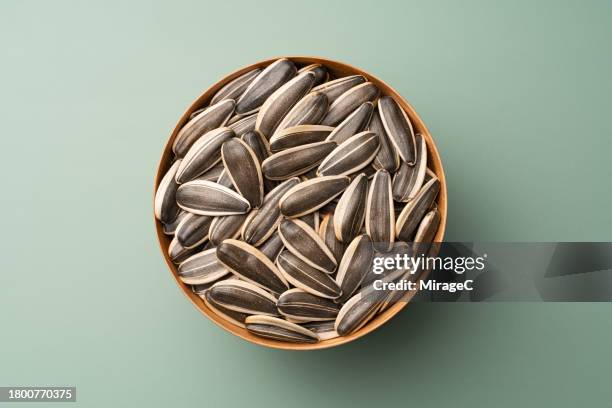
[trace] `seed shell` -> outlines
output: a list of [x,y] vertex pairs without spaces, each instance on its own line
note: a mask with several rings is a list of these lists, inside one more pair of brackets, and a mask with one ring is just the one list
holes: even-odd
[[391,173],[394,173],[400,165],[400,158],[398,153],[391,142],[382,123],[378,109],[375,109],[372,115],[368,129],[379,135],[380,148],[372,163],[375,169],[385,169]]
[[237,136],[242,136],[244,133],[255,130],[255,124],[257,116],[257,113],[245,116],[234,116],[235,120],[230,120],[227,125],[230,128],[234,131]]
[[275,316],[280,315],[276,306],[277,298],[262,288],[249,282],[243,281],[236,279],[230,279],[218,282],[213,285],[210,290],[210,297],[215,305],[220,305],[227,309],[242,313]]
[[163,177],[156,191],[154,202],[154,209],[155,217],[163,223],[170,224],[178,217],[180,209],[176,203],[176,192],[178,188],[178,185],[175,180],[176,173],[182,161],[177,159]]
[[207,290],[204,295],[199,295],[204,301],[205,305],[216,315],[225,320],[239,327],[246,328],[244,323],[246,319],[249,315],[245,313],[236,312],[225,308],[219,305],[216,305],[210,296],[210,294]]
[[365,82],[348,90],[338,97],[331,105],[326,115],[320,123],[324,125],[335,126],[341,122],[352,112],[365,102],[373,101],[379,96],[379,91],[373,83],[369,82]]
[[278,256],[284,248],[284,245],[277,230],[273,235],[264,242],[258,249],[267,257],[275,263]]
[[252,81],[261,73],[262,69],[256,68],[245,73],[234,79],[224,86],[218,91],[215,94],[212,98],[210,104],[213,105],[220,101],[228,99],[237,100],[240,96],[247,88]]
[[234,111],[235,103],[233,100],[225,100],[207,108],[199,114],[187,122],[178,133],[173,143],[172,149],[176,156],[180,158],[184,156],[194,143],[203,135],[214,129],[224,126]]
[[184,248],[188,249],[193,248],[203,243],[208,239],[209,231],[213,217],[202,215],[197,215],[192,213],[188,213],[177,227],[176,232],[176,237],[178,241]]
[[197,253],[200,247],[196,247],[191,249],[184,248],[178,241],[175,236],[170,243],[168,249],[168,255],[172,262],[176,264],[179,264],[195,253]]
[[276,131],[280,131],[289,127],[308,124],[314,125],[319,123],[326,114],[329,104],[327,97],[323,94],[316,92],[311,92],[298,102],[287,114],[278,126]]
[[357,75],[352,75],[333,80],[319,85],[312,89],[312,92],[319,92],[326,95],[330,105],[340,96],[350,89],[356,86],[366,82],[365,76]]
[[335,321],[319,321],[304,323],[303,326],[317,335],[320,341],[328,340],[339,337],[338,333],[335,330]]
[[201,137],[193,144],[181,162],[176,174],[176,182],[180,184],[196,179],[200,175],[214,167],[221,159],[221,146],[227,141],[231,139],[236,135],[230,128],[224,127],[212,130]]
[[397,218],[395,226],[396,235],[399,240],[406,241],[410,241],[413,235],[420,223],[423,217],[429,210],[437,196],[440,189],[440,181],[436,178],[428,181],[421,189],[414,199],[408,202]]
[[274,180],[283,180],[305,173],[319,165],[324,158],[337,146],[335,142],[325,142],[320,142],[303,145],[287,149],[273,154],[262,163],[262,169],[265,177]]
[[326,273],[333,273],[337,267],[337,263],[333,254],[313,229],[301,220],[297,219],[284,219],[279,226],[279,234],[286,248],[293,254],[312,267]]
[[247,214],[239,214],[235,215],[231,215],[215,217],[210,224],[209,235],[209,240],[213,245],[218,246],[224,239],[235,239],[239,237],[241,229],[247,217]]
[[407,162],[402,162],[398,172],[393,176],[393,194],[394,200],[402,202],[407,202],[413,199],[418,193],[424,182],[427,168],[427,147],[424,138],[419,133],[416,137],[417,154],[415,166],[410,166]]
[[257,335],[277,341],[301,343],[314,343],[318,342],[318,336],[305,328],[294,323],[289,322],[283,319],[262,315],[254,315],[246,318],[245,322],[247,330]]
[[307,72],[305,71],[310,71],[314,72],[315,76],[315,86],[321,84],[325,82],[329,79],[329,74],[327,70],[323,65],[319,64],[310,64],[299,69],[298,73]]
[[370,186],[367,199],[365,221],[366,231],[374,243],[375,248],[379,251],[384,252],[388,251],[391,247],[394,241],[395,236],[394,232],[395,220],[395,214],[391,186],[391,178],[389,174],[386,170],[379,170],[375,174]]
[[381,306],[386,293],[382,291],[371,291],[368,287],[359,292],[349,299],[342,307],[336,318],[335,325],[335,329],[340,336],[344,336],[353,333],[365,325],[376,313]]
[[277,152],[286,149],[307,144],[324,141],[334,129],[333,127],[318,125],[298,125],[281,130],[276,132],[270,140],[270,150],[273,152]]
[[334,216],[331,214],[326,214],[320,224],[318,232],[319,235],[325,244],[330,250],[332,252],[337,263],[341,261],[343,255],[347,245],[344,244],[336,238],[334,230],[335,225],[334,222]]
[[319,297],[298,288],[294,288],[287,291],[280,295],[278,299],[277,306],[280,313],[284,316],[292,319],[295,321],[317,321],[334,320],[338,313],[340,306],[329,299]]
[[432,242],[438,229],[440,222],[440,214],[438,210],[434,209],[426,214],[423,218],[418,228],[414,238],[414,242],[417,243]]
[[297,70],[293,62],[283,58],[276,61],[267,67],[261,72],[257,76],[249,85],[236,103],[236,112],[239,114],[248,114],[257,111],[269,96],[273,94],[276,90],[295,76],[297,72]]
[[163,230],[164,234],[169,235],[174,235],[176,231],[176,229],[178,225],[187,214],[189,214],[188,212],[181,210],[179,214],[176,218],[175,220],[170,223],[164,223],[163,226]]
[[179,277],[184,283],[193,285],[209,283],[229,274],[229,270],[219,263],[216,256],[216,249],[212,248],[191,256],[180,264],[178,267],[178,273]]
[[385,95],[379,100],[378,107],[380,117],[389,138],[402,160],[413,166],[416,160],[415,141],[415,137],[412,125],[407,115],[394,99]]
[[364,223],[368,186],[368,180],[366,175],[362,173],[353,179],[340,198],[334,212],[334,230],[335,236],[338,241],[347,243],[352,241],[359,233]]
[[222,163],[218,163],[210,169],[199,176],[195,179],[201,180],[205,180],[215,182],[217,181],[224,169],[224,167]]
[[258,208],[263,202],[264,191],[263,178],[259,161],[254,151],[242,140],[235,138],[224,143],[221,149],[221,155],[224,165],[233,184],[236,189],[250,204],[251,208]]
[[250,211],[250,204],[246,199],[234,191],[219,184],[207,181],[198,180],[194,180],[181,185],[178,189],[176,195],[177,202],[180,207],[185,210],[196,214],[218,216],[225,215],[242,214]]
[[309,265],[287,250],[285,250],[278,256],[277,263],[279,270],[283,275],[292,285],[316,296],[331,299],[335,299],[341,295],[341,290],[334,280],[327,274]]
[[279,203],[281,213],[287,217],[299,217],[315,211],[331,201],[343,191],[349,184],[349,178],[345,176],[326,176],[324,177],[319,177],[302,182],[293,187],[283,195]]
[[370,270],[371,264],[374,254],[374,248],[371,240],[369,236],[364,234],[357,237],[349,244],[341,260],[336,277],[336,282],[341,289],[343,295],[336,301],[343,303],[351,297],[359,287]]
[[374,106],[372,102],[365,102],[356,109],[340,123],[328,137],[327,140],[335,141],[336,143],[341,144],[349,138],[365,129],[369,123],[372,113],[374,110]]
[[333,150],[320,164],[317,173],[320,176],[337,175],[347,175],[355,172],[367,166],[373,160],[377,153],[380,145],[378,135],[369,131],[364,131],[349,138]]

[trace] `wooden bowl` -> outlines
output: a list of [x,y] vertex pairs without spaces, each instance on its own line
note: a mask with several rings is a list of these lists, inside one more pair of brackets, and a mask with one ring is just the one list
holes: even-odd
[[[154,218],[155,226],[162,254],[173,277],[183,292],[201,312],[219,326],[233,334],[253,343],[272,348],[292,350],[308,350],[328,348],[348,343],[369,333],[381,326],[406,306],[416,292],[407,292],[401,301],[397,302],[385,311],[378,315],[362,328],[350,335],[323,341],[313,344],[298,344],[276,341],[256,336],[244,329],[234,325],[220,318],[210,310],[199,296],[193,293],[189,285],[184,284],[178,277],[178,268],[169,258],[167,249],[171,238],[163,233],[162,224]],[[356,74],[362,75],[377,86],[383,95],[392,96],[407,113],[412,123],[416,133],[421,133],[425,138],[428,149],[428,166],[437,176],[441,183],[439,195],[437,201],[441,219],[439,228],[435,237],[435,242],[442,242],[444,235],[447,217],[447,193],[445,177],[441,160],[433,139],[425,125],[415,110],[403,97],[387,84],[367,72],[347,64],[323,58],[315,57],[295,56],[297,57],[287,57],[300,66],[316,63],[326,65],[332,77],[338,77]],[[191,113],[198,109],[206,106],[216,91],[235,78],[257,67],[263,67],[268,65],[278,58],[274,58],[252,64],[236,71],[217,82],[196,99],[182,116],[176,125],[165,146],[158,167],[154,187],[155,192],[163,176],[169,168],[172,160],[172,144],[179,131],[188,120]]]

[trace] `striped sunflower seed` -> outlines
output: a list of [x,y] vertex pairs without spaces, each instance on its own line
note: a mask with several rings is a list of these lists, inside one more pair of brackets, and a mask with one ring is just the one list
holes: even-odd
[[332,127],[317,125],[298,125],[281,130],[276,132],[270,140],[270,148],[271,152],[278,152],[282,150],[302,145],[324,141],[334,129]]
[[201,137],[193,144],[181,162],[176,174],[176,182],[180,184],[196,179],[200,175],[211,169],[220,161],[221,157],[220,151],[223,143],[233,138],[235,135],[231,128],[224,127],[212,130]]
[[334,230],[335,236],[338,241],[347,243],[352,241],[359,233],[364,223],[368,185],[368,180],[366,175],[361,173],[354,179],[341,196],[333,216],[334,220]]
[[259,73],[236,102],[236,113],[244,115],[257,111],[269,96],[273,94],[280,87],[291,79],[297,74],[297,70],[293,62],[283,58],[278,60],[271,64]]
[[393,196],[394,200],[402,202],[407,202],[411,200],[415,197],[422,186],[426,175],[427,165],[427,147],[424,138],[419,133],[416,137],[416,144],[417,152],[415,165],[412,166],[403,161],[398,171],[394,176],[392,186]]
[[294,286],[314,295],[329,299],[335,299],[341,295],[341,291],[337,284],[329,275],[314,268],[287,250],[283,250],[277,259],[277,263],[279,270],[288,282]]
[[216,249],[212,248],[191,256],[180,264],[178,267],[178,273],[179,277],[184,283],[193,285],[209,283],[229,274],[229,270],[219,263],[216,256]]
[[315,211],[315,212],[310,213],[299,217],[300,220],[304,222],[309,226],[315,231],[319,231],[320,222],[319,213]]
[[378,108],[380,117],[386,132],[391,142],[397,151],[402,160],[413,166],[416,160],[415,137],[413,127],[407,115],[394,99],[388,96],[385,96],[379,99]]
[[254,130],[257,116],[257,113],[245,116],[236,116],[228,122],[227,126],[232,129],[237,136],[241,136],[245,133]]
[[220,244],[216,249],[217,260],[241,278],[252,283],[269,290],[274,293],[280,294],[289,288],[287,281],[274,264],[266,256],[253,246],[241,241],[231,239],[227,239]]
[[195,179],[201,180],[205,180],[215,182],[217,181],[224,169],[224,167],[222,163],[218,163],[210,169],[199,176]]
[[356,109],[340,123],[328,137],[327,140],[335,141],[336,143],[341,144],[349,138],[362,131],[368,126],[372,113],[374,110],[374,104],[371,102],[365,102]]
[[175,198],[178,185],[175,179],[176,173],[182,161],[177,159],[163,177],[156,191],[154,202],[154,209],[155,217],[163,223],[170,224],[178,217],[180,211]]
[[278,256],[284,248],[284,245],[277,230],[273,235],[264,242],[258,249],[267,257],[275,263]]
[[317,335],[320,341],[328,340],[339,337],[338,333],[335,330],[335,321],[320,321],[310,322],[303,324],[303,326]]
[[318,336],[305,328],[294,323],[289,322],[283,319],[262,315],[253,315],[246,318],[245,323],[248,331],[259,336],[278,341],[300,343],[314,343],[318,342]]
[[231,190],[235,190],[231,179],[228,172],[224,168],[216,182],[216,183],[228,188]]
[[380,148],[372,163],[375,169],[385,169],[391,173],[394,173],[400,165],[400,158],[398,153],[391,142],[386,132],[378,111],[378,108],[372,113],[372,117],[368,129],[379,135]]
[[251,208],[258,208],[263,202],[264,191],[263,178],[260,164],[258,158],[253,150],[242,140],[235,138],[224,143],[221,149],[221,156],[226,170],[235,188],[250,204]]
[[395,226],[396,235],[399,240],[406,241],[410,241],[423,217],[428,211],[437,196],[440,189],[440,181],[436,178],[427,182],[419,191],[415,198],[406,204],[404,208],[397,218]]
[[395,213],[391,187],[391,178],[389,174],[386,170],[379,170],[375,174],[370,186],[367,199],[365,221],[366,231],[374,243],[376,249],[382,252],[386,252],[392,247],[394,240]]
[[176,192],[176,199],[179,206],[183,209],[189,212],[201,215],[208,215],[217,216],[239,214],[247,213],[250,209],[250,204],[246,199],[234,191],[219,184],[207,181],[198,180],[194,180],[181,185]]
[[349,138],[333,150],[320,164],[317,173],[319,176],[340,175],[347,175],[355,172],[367,166],[373,160],[377,153],[380,145],[378,135],[369,131],[364,131]]
[[365,102],[373,101],[379,96],[379,91],[374,84],[370,82],[366,82],[348,90],[338,97],[331,105],[326,115],[320,123],[324,125],[335,126],[341,122],[352,112]]
[[210,297],[215,305],[219,305],[227,309],[247,314],[267,315],[272,316],[279,316],[279,312],[276,305],[278,299],[262,288],[249,282],[243,281],[236,279],[231,279],[218,282],[213,285],[209,291]]
[[434,238],[439,226],[441,218],[438,210],[434,209],[426,214],[421,221],[417,230],[415,234],[414,241],[416,243],[429,243],[433,242]]
[[337,146],[335,142],[326,142],[324,141],[290,148],[273,154],[262,163],[262,169],[265,176],[270,179],[275,180],[283,180],[305,173],[314,168]]
[[360,75],[352,75],[333,80],[319,85],[312,89],[312,92],[319,92],[326,95],[330,105],[340,96],[350,89],[361,84],[366,82],[366,78]]
[[281,131],[289,127],[309,124],[313,125],[318,124],[323,118],[327,110],[329,105],[327,97],[323,94],[316,92],[311,92],[299,101],[287,114],[278,126],[277,131]]
[[363,289],[348,300],[342,307],[337,316],[335,323],[335,329],[340,336],[344,336],[352,333],[360,329],[370,320],[374,317],[381,306],[387,293],[384,291],[373,291],[368,287]]
[[231,215],[216,217],[211,221],[209,232],[209,240],[213,245],[218,246],[224,239],[235,239],[239,237],[241,229],[247,217],[247,214],[239,214],[235,215]]
[[279,205],[281,197],[294,186],[299,183],[299,178],[292,178],[285,181],[280,184],[265,196],[263,203],[260,209],[252,211],[246,220],[241,231],[242,239],[248,243],[257,246],[262,245],[276,230],[282,218]]
[[329,74],[327,70],[323,65],[319,64],[310,64],[299,69],[298,73],[307,72],[305,71],[310,71],[314,72],[315,76],[315,86],[325,82],[329,79]]
[[278,310],[283,316],[290,318],[295,321],[318,321],[335,320],[340,308],[339,305],[328,299],[319,297],[298,288],[294,288],[284,292],[279,296],[277,304]]
[[343,295],[336,300],[342,304],[351,297],[359,287],[370,270],[371,264],[374,254],[374,248],[371,240],[369,236],[364,234],[357,237],[349,244],[341,260],[336,277],[336,282],[341,289]]
[[309,71],[299,74],[276,90],[273,94],[268,97],[258,112],[255,129],[269,139],[285,116],[297,102],[301,100],[312,87],[315,80],[315,76],[314,72]]
[[323,177],[319,177],[302,182],[296,185],[286,192],[280,200],[279,204],[281,213],[287,217],[299,217],[315,211],[328,203],[345,190],[349,183],[349,178],[345,176],[327,176]]
[[223,306],[215,304],[210,295],[210,291],[206,291],[204,295],[200,295],[208,309],[209,309],[216,315],[220,318],[229,322],[239,327],[246,328],[245,321],[249,315],[245,313],[238,312],[224,308]]
[[191,249],[184,248],[178,241],[178,240],[175,236],[170,243],[168,249],[168,255],[172,262],[176,264],[179,264],[188,258],[196,253],[201,249],[199,246]]
[[337,240],[335,235],[335,231],[334,216],[331,214],[326,214],[320,224],[318,231],[320,237],[333,254],[335,259],[337,263],[339,263],[345,251],[346,247],[341,241]]
[[203,135],[214,129],[224,126],[234,111],[235,103],[233,100],[225,100],[207,108],[184,125],[178,133],[173,143],[172,149],[176,156],[180,158],[184,156],[195,142]]
[[189,214],[188,212],[181,210],[178,216],[177,216],[175,220],[170,223],[164,223],[163,226],[163,233],[167,235],[174,235],[176,231],[177,226],[179,225],[183,218]]
[[333,254],[313,229],[301,220],[295,219],[285,219],[280,223],[279,230],[280,237],[288,251],[296,256],[312,267],[329,274],[336,270],[337,263]]
[[254,79],[261,73],[262,69],[258,68],[255,68],[237,77],[224,86],[218,91],[215,94],[212,98],[210,104],[213,105],[220,101],[230,99],[237,100],[247,88]]
[[193,248],[203,243],[208,239],[209,231],[213,217],[188,213],[177,227],[176,232],[176,237],[178,241],[184,248],[189,249]]
[[[240,138],[253,150],[257,157],[260,165],[270,154],[270,146],[267,140],[258,132],[254,131],[244,133]],[[264,193],[271,191],[278,183],[272,180],[268,179],[264,177],[263,179],[264,189]]]

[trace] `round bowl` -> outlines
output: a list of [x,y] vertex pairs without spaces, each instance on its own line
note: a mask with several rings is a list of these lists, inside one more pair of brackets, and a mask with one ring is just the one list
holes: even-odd
[[[162,224],[153,217],[160,248],[172,276],[185,295],[202,314],[227,331],[252,343],[271,348],[293,350],[310,350],[327,348],[337,346],[351,342],[375,330],[381,326],[404,308],[417,292],[407,292],[402,299],[377,316],[362,328],[352,334],[312,344],[308,343],[300,344],[276,341],[256,336],[250,333],[245,329],[234,325],[220,318],[208,308],[202,299],[192,291],[189,285],[185,284],[179,279],[177,266],[170,260],[167,250],[171,238],[163,233]],[[286,56],[300,66],[316,63],[324,64],[328,69],[331,77],[337,77],[356,74],[362,75],[377,86],[382,95],[392,96],[405,111],[408,115],[413,125],[415,133],[421,133],[425,138],[428,150],[428,166],[440,180],[440,190],[437,201],[441,219],[434,241],[439,242],[443,241],[447,217],[447,193],[445,177],[441,160],[432,136],[415,110],[401,95],[383,81],[360,69],[344,63],[319,57],[297,56]],[[163,176],[169,168],[172,160],[172,144],[179,131],[188,120],[191,113],[200,108],[206,106],[216,91],[235,78],[255,68],[266,66],[283,56],[261,61],[242,68],[226,76],[214,84],[195,100],[182,116],[174,128],[164,148],[157,170],[154,183],[154,193]]]

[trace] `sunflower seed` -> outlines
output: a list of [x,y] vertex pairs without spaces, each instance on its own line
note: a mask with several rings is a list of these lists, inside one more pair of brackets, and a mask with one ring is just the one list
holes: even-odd
[[218,102],[222,100],[230,99],[237,100],[240,96],[247,88],[252,81],[260,74],[262,70],[260,68],[256,68],[245,73],[239,76],[228,83],[219,90],[215,94],[212,98],[210,104],[213,105]]
[[315,86],[325,82],[328,80],[329,76],[327,69],[323,65],[319,64],[310,64],[299,69],[298,73],[307,72],[305,71],[310,71],[314,72],[315,76]]
[[204,295],[199,295],[203,300],[205,304],[214,314],[227,321],[239,327],[246,328],[244,323],[246,319],[249,315],[245,313],[238,312],[231,310],[225,308],[219,305],[215,304],[210,295],[210,291],[206,291]]
[[339,337],[338,333],[335,330],[335,321],[320,321],[310,322],[303,324],[303,326],[317,335],[320,341],[328,340]]
[[230,190],[234,190],[234,187],[231,179],[228,172],[224,169],[221,173],[217,181],[217,184],[221,185],[230,189]]
[[290,252],[298,257],[312,267],[326,273],[333,273],[337,267],[337,263],[333,254],[313,229],[301,220],[295,219],[285,219],[280,223],[279,232],[281,238],[285,246]]
[[265,101],[271,94],[296,75],[297,70],[293,62],[283,58],[276,61],[267,67],[261,72],[255,78],[236,102],[236,112],[239,114],[247,114],[257,111]]
[[319,177],[302,182],[292,188],[284,194],[279,203],[281,213],[287,217],[299,217],[315,211],[323,206],[332,200],[342,192],[349,184],[349,178],[345,176],[327,176],[323,177]]
[[258,249],[267,257],[274,262],[276,262],[277,257],[283,249],[284,245],[277,231],[273,233],[273,235],[264,242]]
[[340,96],[347,91],[352,88],[367,81],[366,78],[360,75],[351,75],[327,82],[313,88],[311,92],[318,92],[322,93],[326,95],[330,105]]
[[421,188],[412,201],[408,202],[398,217],[395,226],[396,235],[399,240],[405,241],[409,241],[412,237],[423,217],[429,209],[437,196],[440,189],[440,184],[437,178],[429,181]]
[[235,188],[250,204],[252,208],[257,208],[262,204],[264,192],[263,178],[259,161],[255,153],[244,141],[235,138],[224,143],[221,149],[221,156],[226,170]]
[[173,151],[177,157],[183,157],[195,142],[203,135],[214,129],[224,126],[233,112],[236,103],[232,100],[225,100],[207,108],[184,125],[178,133],[173,143]]
[[335,236],[338,241],[347,243],[352,241],[359,233],[364,223],[367,193],[368,187],[368,180],[366,175],[361,173],[354,179],[341,196],[334,213],[334,230]]
[[318,124],[322,120],[326,113],[329,105],[326,95],[316,92],[311,92],[299,101],[287,114],[278,126],[276,131],[280,131],[290,127],[309,124],[314,125]]
[[394,206],[391,188],[391,179],[389,173],[385,170],[380,170],[376,172],[369,188],[366,207],[365,224],[367,233],[374,243],[375,248],[379,251],[384,252],[388,251],[391,247],[395,238],[394,233],[395,217]]
[[415,143],[415,137],[412,125],[407,115],[393,98],[386,96],[379,99],[378,108],[381,120],[384,126],[386,133],[402,160],[413,166],[416,158]]
[[335,128],[331,127],[318,125],[298,125],[281,130],[276,132],[270,140],[270,149],[272,152],[276,152],[293,147],[324,141]]
[[[270,147],[267,140],[258,132],[254,131],[250,131],[243,134],[241,138],[253,151],[257,157],[260,165],[270,154]],[[264,193],[270,192],[278,183],[274,181],[267,178],[263,177]]]
[[398,171],[393,178],[393,197],[396,201],[407,202],[411,200],[415,197],[422,186],[426,175],[427,165],[427,147],[424,138],[419,133],[416,137],[416,145],[417,149],[416,162],[414,167],[405,162],[402,163]]
[[189,117],[189,120],[193,119],[195,117],[201,113],[209,107],[207,105],[206,107],[200,108],[192,112]]
[[168,249],[168,255],[172,262],[176,264],[179,264],[185,260],[192,255],[196,253],[200,250],[200,247],[196,247],[191,249],[184,248],[178,241],[175,236],[170,243]]
[[370,82],[366,82],[348,90],[338,97],[331,105],[326,115],[320,123],[324,125],[335,126],[341,122],[352,112],[362,104],[369,101],[373,101],[378,97],[379,92],[375,85]]
[[418,228],[414,238],[414,242],[419,243],[429,242],[430,244],[433,240],[438,229],[440,222],[440,214],[438,210],[434,209],[426,214],[421,221]]
[[220,151],[222,144],[235,136],[234,132],[230,128],[224,127],[212,130],[201,137],[193,144],[181,162],[176,174],[176,182],[180,184],[190,181],[212,168],[220,161],[221,157]]
[[274,154],[267,158],[262,164],[262,169],[265,176],[270,179],[275,180],[283,180],[305,173],[314,168],[337,146],[335,142],[319,142],[290,148]]
[[336,239],[334,231],[334,216],[331,214],[326,214],[320,224],[318,233],[321,238],[325,244],[330,250],[332,252],[337,263],[341,260],[346,247],[343,243]]
[[271,236],[278,226],[282,218],[279,205],[280,198],[294,186],[299,183],[299,178],[292,178],[283,182],[265,196],[263,203],[260,209],[253,211],[246,220],[243,226],[241,234],[244,241],[255,246],[259,246]]
[[216,249],[213,248],[196,254],[191,256],[180,264],[178,267],[178,274],[180,279],[187,284],[202,284],[214,281],[230,273],[229,270],[219,263],[216,256]]
[[207,181],[195,180],[181,185],[178,189],[176,195],[176,199],[179,206],[183,209],[190,212],[201,215],[209,215],[216,216],[238,214],[242,214],[250,211],[250,204],[246,199],[234,191],[219,184]]
[[257,115],[256,113],[246,116],[237,116],[235,121],[230,120],[227,125],[230,128],[234,131],[237,136],[240,136],[249,131],[253,131],[255,128],[255,126]]
[[339,144],[342,143],[352,136],[364,130],[368,124],[374,108],[373,102],[365,102],[356,109],[340,123],[328,137],[326,140],[334,141]]
[[235,279],[230,279],[218,282],[212,286],[209,292],[210,297],[214,304],[222,306],[227,309],[242,313],[275,316],[280,315],[276,306],[277,300],[273,295],[258,286],[248,282]]
[[387,294],[385,291],[374,291],[367,287],[356,294],[347,301],[342,307],[337,316],[335,323],[335,329],[340,336],[344,336],[352,333],[358,330],[366,324],[376,313],[381,306],[384,299]]
[[192,292],[201,297],[205,295],[206,291],[211,288],[214,284],[222,280],[226,280],[226,277],[223,277],[218,280],[207,283],[202,284],[192,285],[191,290],[192,288]]
[[279,270],[283,275],[292,285],[316,296],[331,299],[335,299],[341,295],[341,291],[337,284],[329,275],[314,268],[287,250],[285,250],[277,257],[277,263]]
[[240,234],[241,229],[247,217],[247,214],[239,214],[235,215],[231,215],[216,217],[211,221],[209,232],[209,240],[213,245],[218,246],[224,239],[236,239]]
[[315,212],[310,213],[299,217],[300,220],[304,222],[309,226],[315,231],[318,231],[319,229],[320,222],[319,217],[319,213],[315,211]]
[[303,290],[298,288],[294,288],[287,291],[280,295],[277,303],[278,311],[284,316],[292,319],[295,321],[317,321],[334,320],[340,308],[337,304],[330,300],[316,296]]
[[371,264],[374,254],[374,249],[372,241],[368,235],[360,235],[353,240],[348,246],[341,260],[336,277],[336,282],[341,289],[343,295],[336,300],[342,304],[351,297],[353,293],[357,290],[364,279],[370,270]]
[[205,180],[215,182],[217,181],[224,169],[223,163],[219,163],[213,167],[196,178],[198,180]]
[[163,226],[163,230],[164,234],[169,235],[174,235],[177,227],[184,217],[188,215],[189,213],[185,211],[181,210],[179,214],[176,218],[175,220],[170,223],[164,223]]
[[182,161],[177,159],[163,177],[156,191],[154,203],[154,212],[157,219],[164,223],[172,223],[177,217],[180,211],[175,198],[178,185],[175,180],[176,173]]
[[378,111],[376,108],[372,114],[372,117],[368,129],[379,135],[380,147],[379,151],[373,161],[373,165],[375,169],[385,169],[391,173],[394,173],[400,165],[400,158],[398,153],[391,142],[386,132]]
[[188,249],[193,248],[205,242],[208,238],[209,231],[213,218],[209,216],[189,213],[181,222],[177,227],[176,232],[176,237],[178,241],[183,247]]
[[271,137],[277,127],[286,115],[296,103],[302,99],[314,84],[315,76],[314,72],[308,71],[299,74],[279,88],[271,95],[266,100],[258,112],[255,129],[267,138]]
[[318,342],[318,336],[307,329],[298,325],[279,318],[262,315],[254,315],[246,318],[245,323],[248,331],[259,336],[278,341],[302,343],[314,343]]
[[432,179],[438,179],[436,175],[431,169],[427,168],[426,173],[426,175],[423,184],[425,184],[431,180]]
[[333,150],[321,163],[318,169],[317,174],[321,176],[336,175],[347,175],[355,172],[367,166],[373,159],[376,155],[379,149],[379,138],[375,133],[368,131],[364,131],[349,138]]
[[288,283],[272,262],[256,248],[244,242],[231,239],[227,239],[220,244],[216,249],[217,259],[229,269],[241,278],[276,293],[281,293],[288,289]]

